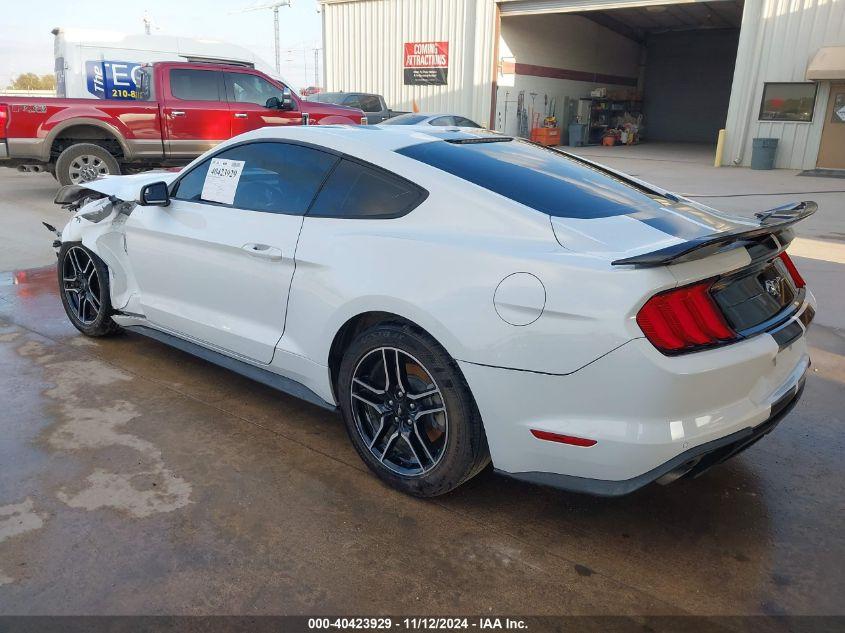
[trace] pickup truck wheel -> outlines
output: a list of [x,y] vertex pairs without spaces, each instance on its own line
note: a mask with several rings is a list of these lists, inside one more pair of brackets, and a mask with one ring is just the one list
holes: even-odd
[[55,170],[57,179],[61,185],[79,184],[92,181],[103,176],[120,174],[120,166],[116,159],[104,147],[91,143],[78,143],[70,146],[61,152],[56,162]]

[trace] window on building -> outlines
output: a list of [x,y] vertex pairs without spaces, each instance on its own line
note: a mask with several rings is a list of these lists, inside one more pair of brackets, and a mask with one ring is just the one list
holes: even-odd
[[308,216],[340,218],[360,218],[369,219],[398,217],[407,213],[420,203],[426,197],[423,190],[399,177],[380,169],[368,167],[359,163],[344,159],[337,166],[328,179],[309,212]]
[[765,83],[759,116],[759,120],[770,121],[812,122],[815,104],[817,85],[810,82],[800,82],[796,83]]
[[170,80],[171,92],[174,97],[181,100],[216,101],[222,101],[219,90],[220,80],[220,73],[208,70],[180,69],[171,69],[170,74]]

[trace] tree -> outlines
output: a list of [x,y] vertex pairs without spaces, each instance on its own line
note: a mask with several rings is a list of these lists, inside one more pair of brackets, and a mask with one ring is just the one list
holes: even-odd
[[30,72],[21,74],[14,78],[9,88],[17,90],[55,90],[56,86],[55,76],[51,74],[47,74],[39,76]]

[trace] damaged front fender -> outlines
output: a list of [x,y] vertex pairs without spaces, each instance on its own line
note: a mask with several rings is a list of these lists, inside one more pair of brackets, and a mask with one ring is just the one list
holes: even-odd
[[108,268],[112,304],[115,309],[141,313],[140,307],[135,305],[138,301],[138,291],[127,255],[126,241],[124,232],[126,220],[136,207],[141,188],[146,184],[163,181],[169,184],[178,176],[174,173],[151,172],[137,175],[108,177],[80,185],[72,185],[61,188],[55,202],[74,212],[74,216],[61,233],[61,242],[79,242],[102,259]]

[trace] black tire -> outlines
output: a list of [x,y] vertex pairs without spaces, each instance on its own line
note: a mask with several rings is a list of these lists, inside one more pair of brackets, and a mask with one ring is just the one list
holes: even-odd
[[[101,337],[115,334],[122,329],[110,318],[114,312],[110,301],[109,274],[105,263],[91,251],[78,242],[67,242],[62,244],[58,256],[57,270],[60,294],[65,311],[72,324],[82,333],[91,337]],[[86,280],[74,282],[73,278]],[[84,274],[78,274],[81,268]],[[84,295],[84,300],[79,299]]]
[[[480,472],[491,461],[480,414],[467,384],[456,363],[436,341],[426,334],[408,325],[388,323],[377,325],[359,334],[344,353],[339,371],[337,389],[342,412],[351,441],[362,459],[373,472],[392,487],[414,496],[431,497],[449,492]],[[384,393],[376,404],[381,410],[353,396],[353,377],[358,390],[362,384],[368,388],[362,392],[370,397],[370,382],[378,381],[378,375],[384,375],[383,383]],[[401,440],[408,454],[414,457],[418,466],[413,461],[403,462],[401,456],[378,459],[377,454],[382,451],[380,437],[390,446],[387,438],[396,436],[396,451],[402,452]],[[396,374],[404,371],[404,380],[399,379],[399,396],[390,396],[396,387],[385,369],[396,362]],[[368,416],[394,426],[386,429],[381,436]],[[410,407],[419,401],[416,413],[426,416],[412,421]],[[375,373],[362,377],[366,364],[372,362]],[[424,407],[443,409],[440,413],[424,415]],[[433,387],[439,393],[421,400],[410,400],[431,392]],[[385,370],[377,370],[379,353],[385,359],[380,363]],[[427,442],[433,435],[437,438],[437,444]],[[403,382],[408,393],[401,394]],[[402,415],[408,418],[397,422]],[[406,404],[403,414],[401,402]],[[418,386],[413,390],[411,382]]]
[[70,146],[61,152],[55,164],[55,176],[61,185],[78,184],[106,175],[117,175],[121,173],[120,166],[116,158],[103,147],[92,143],[78,143]]

